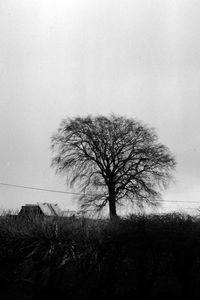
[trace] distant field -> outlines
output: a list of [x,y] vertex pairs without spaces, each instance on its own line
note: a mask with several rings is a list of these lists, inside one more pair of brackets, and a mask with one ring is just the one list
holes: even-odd
[[105,220],[76,219],[68,218],[46,218],[34,217],[24,218],[5,216],[0,218],[0,283],[3,299],[51,299],[147,299],[181,299],[185,297],[189,299],[200,299],[200,221],[198,217],[177,214],[140,216],[133,215],[126,219],[120,220],[115,223]]

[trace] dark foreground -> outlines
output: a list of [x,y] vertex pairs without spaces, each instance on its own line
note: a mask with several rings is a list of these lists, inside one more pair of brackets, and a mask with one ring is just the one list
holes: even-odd
[[148,299],[152,300],[163,299],[200,299],[200,219],[187,216],[173,214],[160,216],[133,216],[126,220],[122,220],[112,224],[108,221],[100,221],[65,219],[18,218],[0,217],[0,277],[1,299],[9,300],[28,299],[32,300],[39,299],[94,299],[98,300],[109,299]]

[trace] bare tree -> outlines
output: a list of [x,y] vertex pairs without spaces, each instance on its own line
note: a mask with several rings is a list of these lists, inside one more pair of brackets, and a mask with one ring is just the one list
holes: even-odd
[[57,172],[66,174],[68,182],[73,186],[75,183],[79,187],[82,194],[80,197],[81,206],[84,210],[94,206],[98,210],[109,204],[110,219],[117,217],[116,206],[123,203],[124,200],[135,201],[142,206],[146,203],[147,204],[156,206],[161,196],[159,192],[162,188],[166,188],[169,181],[171,172],[175,166],[175,160],[167,148],[159,142],[155,130],[137,120],[119,116],[113,114],[108,117],[102,116],[93,117],[89,116],[64,119],[61,123],[56,134],[52,136],[51,143],[52,150],[54,154],[52,161],[52,166],[55,167]]

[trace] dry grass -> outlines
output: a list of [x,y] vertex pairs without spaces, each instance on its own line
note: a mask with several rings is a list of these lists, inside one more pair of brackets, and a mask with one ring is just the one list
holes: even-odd
[[192,300],[193,294],[198,292],[200,269],[200,220],[186,215],[174,214],[158,216],[154,215],[144,216],[133,215],[126,219],[111,223],[107,220],[99,220],[64,218],[50,218],[32,217],[24,218],[5,216],[0,217],[0,260],[1,266],[0,277],[1,289],[8,289],[13,288],[25,294],[34,295],[38,300],[39,295],[47,295],[51,300],[55,294],[55,299],[64,299],[63,294],[71,299],[108,299],[113,296],[118,297],[133,297],[137,299],[148,298],[150,294],[155,293],[154,288],[159,278],[163,276],[176,279],[181,288],[175,292],[181,297],[186,294]]

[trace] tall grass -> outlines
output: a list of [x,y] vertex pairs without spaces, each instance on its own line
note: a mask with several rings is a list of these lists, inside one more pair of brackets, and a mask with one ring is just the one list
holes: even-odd
[[46,296],[50,299],[104,299],[120,298],[149,299],[165,299],[164,296],[178,299],[186,295],[191,299],[200,296],[199,284],[200,280],[200,219],[185,215],[177,214],[170,214],[166,215],[133,215],[126,219],[121,219],[114,223],[107,220],[99,220],[64,218],[42,218],[38,216],[24,218],[20,217],[4,216],[0,217],[0,289],[7,291],[11,288],[21,293],[21,297],[27,295],[37,298]]

